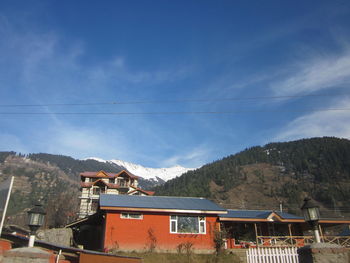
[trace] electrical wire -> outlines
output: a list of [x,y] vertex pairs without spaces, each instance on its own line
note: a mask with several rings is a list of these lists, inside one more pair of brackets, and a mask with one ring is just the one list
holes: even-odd
[[210,115],[231,114],[252,113],[275,112],[316,112],[339,111],[350,111],[350,108],[329,108],[323,109],[319,108],[320,109],[290,109],[280,110],[282,109],[274,110],[247,110],[225,111],[187,111],[169,112],[165,111],[163,112],[159,111],[153,112],[0,112],[0,115],[192,115],[190,114],[199,115]]
[[187,99],[165,100],[151,100],[129,101],[117,101],[105,102],[101,102],[69,103],[56,103],[34,104],[0,104],[0,107],[38,107],[61,106],[90,106],[113,105],[136,104],[156,104],[179,103],[192,103],[215,102],[222,102],[237,101],[258,100],[281,99],[299,98],[308,97],[320,97],[339,96],[350,95],[350,93],[330,93],[328,94],[311,94],[297,95],[275,96],[266,96],[244,97],[227,98],[207,99]]

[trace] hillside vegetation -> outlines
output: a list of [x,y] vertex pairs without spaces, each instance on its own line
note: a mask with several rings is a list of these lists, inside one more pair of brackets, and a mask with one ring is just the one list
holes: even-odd
[[0,152],[0,182],[4,181],[10,176],[15,176],[14,186],[9,204],[7,224],[26,225],[26,211],[32,207],[34,203],[40,201],[46,209],[47,215],[47,227],[56,227],[61,226],[75,219],[77,215],[80,195],[79,174],[84,171],[94,171],[105,170],[109,172],[118,172],[121,170],[119,167],[105,163],[101,163],[94,160],[77,160],[67,156],[47,154],[42,153],[25,155],[12,152]]
[[[26,222],[27,211],[38,201],[43,204],[46,209],[47,215],[47,227],[58,227],[72,221],[76,218],[79,204],[80,188],[80,180],[79,173],[86,171],[98,171],[103,170],[107,172],[116,173],[120,172],[122,168],[115,164],[108,162],[100,162],[91,159],[83,160],[78,160],[68,156],[43,153],[25,155],[11,151],[6,152],[0,152],[0,183],[11,176],[15,176],[14,186],[9,204],[8,217],[7,223],[25,226]],[[139,178],[139,186],[145,189],[148,189],[154,186],[154,182]]]
[[281,202],[284,209],[290,212],[299,213],[299,209],[305,196],[310,196],[319,202],[324,216],[342,216],[348,212],[349,208],[348,200],[350,199],[350,141],[345,139],[325,137],[323,138],[314,138],[282,143],[271,143],[262,147],[258,146],[247,149],[241,152],[204,166],[197,170],[188,172],[180,177],[174,179],[155,189],[158,195],[193,196],[200,196],[209,198],[229,208],[262,209],[278,209]]
[[[301,140],[283,143],[273,143],[260,147],[254,147],[206,165],[199,169],[187,173],[166,183],[162,186],[155,188],[157,195],[192,196],[206,197],[213,200],[227,208],[258,209],[278,209],[281,202],[284,210],[298,214],[303,199],[307,194],[317,200],[322,208],[322,215],[331,217],[348,215],[349,209],[348,201],[350,197],[350,140],[326,137]],[[15,181],[8,212],[9,218],[7,223],[25,226],[26,212],[38,200],[42,202],[47,210],[47,227],[53,227],[62,226],[76,217],[78,211],[79,197],[79,173],[86,171],[95,171],[104,170],[108,172],[120,172],[121,168],[111,163],[100,162],[93,160],[77,160],[68,156],[47,154],[43,153],[25,155],[13,152],[0,152],[0,183],[10,176],[15,175]],[[152,182],[140,179],[140,186],[146,189],[150,189]]]

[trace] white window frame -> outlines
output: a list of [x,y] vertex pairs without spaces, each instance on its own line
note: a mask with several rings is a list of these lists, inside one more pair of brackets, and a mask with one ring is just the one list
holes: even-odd
[[[170,215],[169,219],[170,223],[169,227],[170,229],[170,233],[177,234],[206,234],[206,218],[207,217],[203,216],[183,215]],[[182,217],[197,217],[198,219],[198,233],[188,232],[189,233],[183,232],[178,232],[178,218],[179,216]],[[175,229],[172,228],[172,224],[174,224],[174,227]]]
[[[120,218],[125,219],[129,219],[142,220],[143,218],[143,214],[134,212],[123,212],[120,214]],[[137,217],[133,217],[130,215],[139,215],[138,219]]]

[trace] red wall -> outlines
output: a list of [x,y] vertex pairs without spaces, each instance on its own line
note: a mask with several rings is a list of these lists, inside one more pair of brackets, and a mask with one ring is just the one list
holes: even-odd
[[0,256],[3,255],[4,251],[10,250],[12,247],[12,243],[10,241],[2,239],[0,239]]
[[151,230],[156,240],[156,250],[176,250],[178,245],[182,243],[190,242],[194,245],[191,248],[201,250],[214,250],[214,232],[217,216],[206,216],[206,234],[184,234],[170,233],[170,215],[165,213],[143,213],[143,219],[125,219],[120,217],[120,212],[106,212],[106,219],[104,243],[104,248],[107,250],[114,249],[127,250],[148,250],[151,244],[150,231]]

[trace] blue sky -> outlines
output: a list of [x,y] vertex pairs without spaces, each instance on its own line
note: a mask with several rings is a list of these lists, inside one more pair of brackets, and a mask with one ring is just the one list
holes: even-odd
[[[176,165],[196,167],[253,146],[272,142],[319,136],[350,137],[350,1],[200,1],[196,0],[108,1],[30,1],[2,0],[0,7],[0,150],[12,150],[24,153],[41,152],[68,155],[75,158],[98,157],[106,159],[120,159],[151,167],[162,167]],[[94,113],[133,113],[129,114],[98,114]],[[88,104],[84,105],[58,105],[54,104]]]

